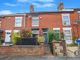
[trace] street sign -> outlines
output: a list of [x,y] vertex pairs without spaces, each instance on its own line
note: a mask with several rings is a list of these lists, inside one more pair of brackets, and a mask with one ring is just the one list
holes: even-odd
[[76,41],[76,43],[80,45],[80,39],[79,37]]

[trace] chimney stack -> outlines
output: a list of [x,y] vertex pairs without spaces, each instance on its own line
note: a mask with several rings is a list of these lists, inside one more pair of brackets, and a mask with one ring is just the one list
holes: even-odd
[[30,8],[30,13],[33,13],[34,11],[34,7],[31,3]]
[[57,9],[59,10],[57,11],[62,11],[60,10],[64,9],[64,3],[61,1],[60,1]]

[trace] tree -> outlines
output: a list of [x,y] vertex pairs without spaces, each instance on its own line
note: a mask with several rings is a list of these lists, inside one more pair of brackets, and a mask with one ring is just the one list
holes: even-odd
[[55,34],[54,36],[53,30],[49,30],[48,34],[49,40],[49,47],[52,54],[54,54],[53,51],[53,43],[52,42],[55,38]]
[[55,40],[54,35],[54,34],[52,30],[49,30],[48,35],[50,44],[53,40],[54,38]]

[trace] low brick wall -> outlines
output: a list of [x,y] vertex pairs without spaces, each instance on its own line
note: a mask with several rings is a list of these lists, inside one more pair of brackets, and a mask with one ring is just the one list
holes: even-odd
[[37,46],[33,45],[26,45],[22,46],[24,45],[18,46],[12,46],[4,47],[0,47],[0,55],[44,55],[45,54],[45,50],[43,49],[45,49],[43,44],[41,45],[35,45]]

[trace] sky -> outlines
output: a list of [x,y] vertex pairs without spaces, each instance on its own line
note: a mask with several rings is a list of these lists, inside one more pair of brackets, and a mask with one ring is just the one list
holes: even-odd
[[[32,3],[34,6],[34,11],[37,12],[51,11],[56,11],[57,9],[58,3],[61,1],[59,0],[0,0],[0,15],[4,14],[8,14],[21,13],[29,13],[30,12],[29,8]],[[63,4],[64,2],[64,7],[67,8],[80,8],[80,0],[62,0]]]

